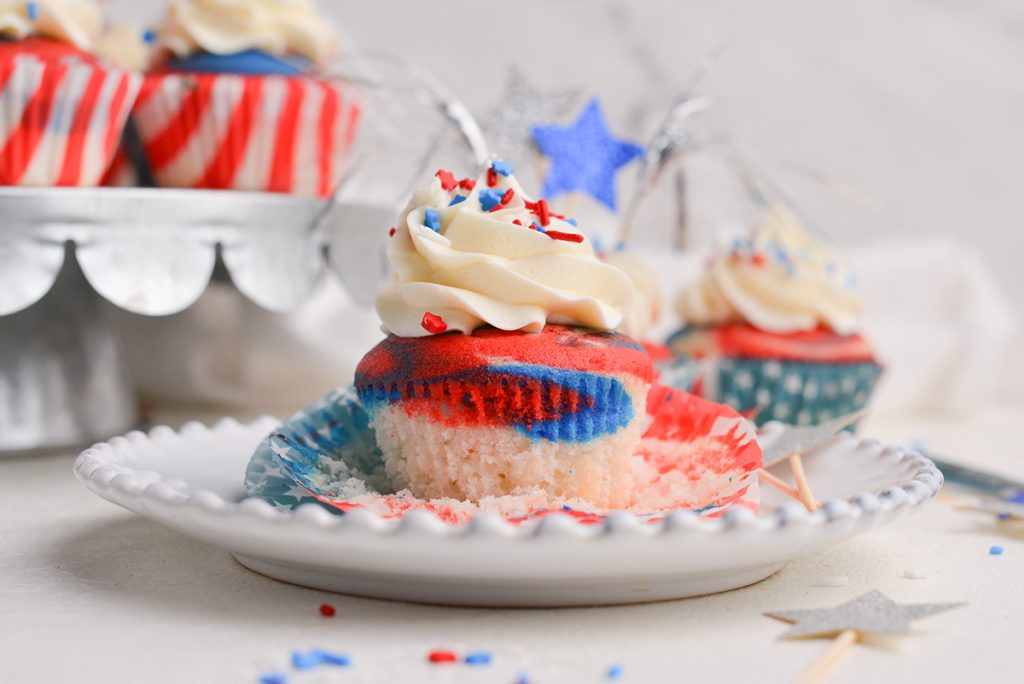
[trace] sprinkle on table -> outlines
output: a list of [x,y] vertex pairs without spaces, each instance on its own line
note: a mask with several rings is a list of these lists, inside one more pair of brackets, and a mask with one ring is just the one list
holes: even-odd
[[336,614],[336,610],[334,606],[326,603],[322,603],[319,607],[319,613],[324,617],[334,617]]
[[464,657],[464,662],[469,665],[485,666],[492,664],[493,656],[489,651],[476,651],[468,654]]
[[425,313],[421,322],[423,329],[432,334],[441,334],[447,331],[448,327],[443,318],[428,311]]
[[458,662],[458,657],[454,652],[447,650],[433,650],[428,655],[428,661],[437,664],[445,664]]
[[1004,551],[1004,547],[997,545],[992,545],[989,550],[989,555],[996,556],[1002,555]]
[[610,680],[616,680],[621,679],[624,673],[624,668],[619,664],[612,664],[606,671],[605,675],[605,679]]
[[261,684],[287,684],[288,679],[286,675],[282,673],[271,672],[261,675],[258,681]]
[[391,227],[388,233],[389,237],[393,237],[394,236],[396,232],[396,228],[395,227]]

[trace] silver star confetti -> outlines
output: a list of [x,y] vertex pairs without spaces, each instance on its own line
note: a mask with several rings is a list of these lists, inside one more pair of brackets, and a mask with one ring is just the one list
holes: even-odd
[[813,426],[804,426],[786,425],[778,435],[773,436],[768,443],[762,445],[764,467],[768,468],[784,460],[792,454],[805,455],[831,442],[838,433],[852,425],[864,415],[864,411],[857,412],[838,417]]
[[502,97],[498,105],[486,113],[482,119],[482,125],[494,152],[515,166],[524,166],[531,158],[535,149],[529,128],[534,125],[560,122],[572,112],[579,97],[578,90],[557,90],[542,92],[532,87],[518,67],[511,67]]
[[766,612],[766,616],[792,623],[792,627],[780,636],[784,639],[822,637],[833,637],[843,632],[904,634],[909,632],[911,622],[924,617],[965,605],[964,602],[924,604],[898,604],[878,590],[874,590],[833,608]]

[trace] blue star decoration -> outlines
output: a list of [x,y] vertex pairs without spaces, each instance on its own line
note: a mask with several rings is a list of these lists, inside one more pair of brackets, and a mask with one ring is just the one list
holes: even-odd
[[551,160],[551,168],[545,180],[542,194],[549,198],[575,191],[584,191],[614,211],[617,207],[614,184],[616,172],[631,161],[643,155],[643,147],[613,137],[609,131],[599,103],[596,98],[589,102],[575,123],[569,126],[544,125],[532,127],[533,138],[541,152]]

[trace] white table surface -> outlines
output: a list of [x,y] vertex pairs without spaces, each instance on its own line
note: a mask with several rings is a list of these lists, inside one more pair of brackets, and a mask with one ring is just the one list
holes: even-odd
[[[0,461],[0,682],[254,682],[271,669],[287,672],[291,650],[321,647],[350,654],[356,662],[349,669],[327,668],[291,673],[288,682],[462,682],[511,684],[522,671],[532,683],[601,682],[609,665],[622,664],[621,682],[791,682],[826,650],[824,641],[779,642],[784,625],[762,616],[765,610],[831,606],[877,587],[899,602],[969,601],[967,607],[919,621],[912,636],[856,647],[839,666],[830,682],[892,681],[1021,681],[1020,638],[1024,617],[1024,528],[997,527],[989,516],[959,511],[940,500],[915,515],[829,550],[795,560],[766,581],[744,589],[704,598],[623,607],[551,610],[457,609],[344,597],[287,585],[248,572],[223,552],[166,529],[97,498],[73,479],[72,454]],[[1024,406],[959,415],[874,419],[863,433],[901,444],[916,439],[948,455],[1024,480]],[[492,666],[428,665],[425,654],[434,648],[491,650]],[[317,606],[326,600],[338,609],[334,619],[320,617]],[[988,555],[992,544],[1005,547],[1003,556]]]

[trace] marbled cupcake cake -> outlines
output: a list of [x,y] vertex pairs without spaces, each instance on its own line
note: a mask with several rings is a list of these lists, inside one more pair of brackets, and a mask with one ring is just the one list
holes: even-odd
[[416,193],[393,234],[388,253],[397,277],[378,297],[377,308],[389,336],[363,359],[357,371],[356,388],[370,415],[391,479],[418,497],[474,499],[543,490],[553,496],[582,500],[607,509],[631,504],[630,460],[642,433],[646,396],[653,377],[651,359],[635,341],[614,332],[628,316],[634,297],[633,283],[621,270],[600,261],[574,221],[552,213],[544,201],[527,198],[504,162],[493,162],[475,182],[440,170],[431,183]]

